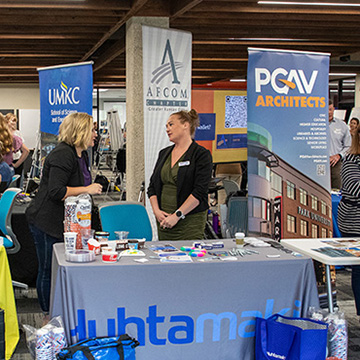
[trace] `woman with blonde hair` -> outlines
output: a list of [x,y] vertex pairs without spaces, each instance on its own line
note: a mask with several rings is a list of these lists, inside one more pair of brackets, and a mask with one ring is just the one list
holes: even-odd
[[[341,169],[342,189],[342,197],[338,209],[338,226],[341,233],[342,237],[360,237],[360,126],[357,126],[356,130],[352,132],[352,142],[348,153],[343,160]],[[352,287],[354,295],[357,314],[360,317],[360,266],[358,265],[352,267]]]
[[45,160],[40,184],[37,194],[29,206],[26,213],[30,229],[35,243],[39,264],[37,283],[38,298],[42,309],[47,314],[49,310],[52,250],[53,243],[63,242],[64,200],[68,197],[83,194],[101,194],[102,186],[96,183],[91,183],[91,177],[88,158],[86,150],[94,145],[95,135],[92,117],[85,113],[72,113],[65,118],[59,128],[59,143]]
[[180,111],[172,114],[166,124],[166,129],[169,140],[175,144],[161,150],[148,186],[148,194],[153,211],[157,221],[159,240],[170,240],[203,239],[208,207],[208,188],[212,171],[212,159],[210,151],[199,145],[193,139],[196,129],[199,125],[198,113],[194,109],[190,111]]

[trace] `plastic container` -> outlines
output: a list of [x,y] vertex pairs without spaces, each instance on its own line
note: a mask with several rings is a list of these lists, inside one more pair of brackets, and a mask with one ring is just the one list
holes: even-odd
[[235,240],[237,249],[238,248],[242,248],[244,245],[245,234],[241,232],[237,232],[235,235]]

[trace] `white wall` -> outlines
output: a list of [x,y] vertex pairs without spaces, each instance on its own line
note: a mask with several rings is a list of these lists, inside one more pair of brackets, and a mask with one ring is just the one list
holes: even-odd
[[40,109],[40,104],[39,85],[37,84],[22,85],[2,84],[0,87],[0,109]]

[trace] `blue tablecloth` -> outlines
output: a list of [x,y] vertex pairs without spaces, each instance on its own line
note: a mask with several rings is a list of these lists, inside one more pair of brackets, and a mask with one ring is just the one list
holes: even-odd
[[[68,263],[64,257],[64,245],[59,243],[54,246],[52,277],[51,316],[62,315],[66,332],[72,343],[84,338],[94,336],[105,336],[126,333],[139,340],[141,345],[136,349],[136,358],[140,360],[165,359],[254,360],[254,346],[255,316],[267,317],[274,313],[280,313],[290,316],[305,316],[309,306],[319,306],[317,289],[312,260],[306,257],[297,258],[273,248],[259,248],[259,254],[238,257],[238,261],[226,261],[218,260],[203,262],[197,259],[190,263],[162,263],[158,260],[146,257],[149,261],[142,264],[134,262],[134,258],[121,258],[119,262],[114,264],[104,264],[98,255],[96,261],[89,263]],[[231,249],[234,245],[233,240],[225,240],[226,249]],[[191,242],[176,242],[176,246],[191,245]],[[154,255],[150,250],[144,249],[145,255]],[[280,255],[280,257],[267,257],[267,255]]]
[[331,194],[332,204],[332,211],[333,229],[333,237],[341,237],[341,234],[339,228],[338,229],[337,218],[338,206],[340,202],[341,198],[341,194],[337,194],[333,193]]

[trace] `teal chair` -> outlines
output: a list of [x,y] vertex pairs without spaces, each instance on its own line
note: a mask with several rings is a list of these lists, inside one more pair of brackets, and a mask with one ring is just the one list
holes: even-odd
[[[0,237],[2,240],[8,254],[14,254],[18,252],[21,247],[19,242],[11,227],[11,215],[14,202],[16,197],[22,190],[18,188],[7,188],[2,195],[0,201],[0,229],[4,236]],[[15,281],[12,281],[13,285],[26,289],[28,289],[28,285],[26,284]]]
[[99,213],[102,229],[102,230],[110,233],[110,239],[116,239],[114,231],[129,231],[128,238],[137,239],[145,238],[147,242],[152,240],[152,230],[149,217],[145,207],[141,203],[125,201],[119,201],[117,202],[108,202],[99,205]]

